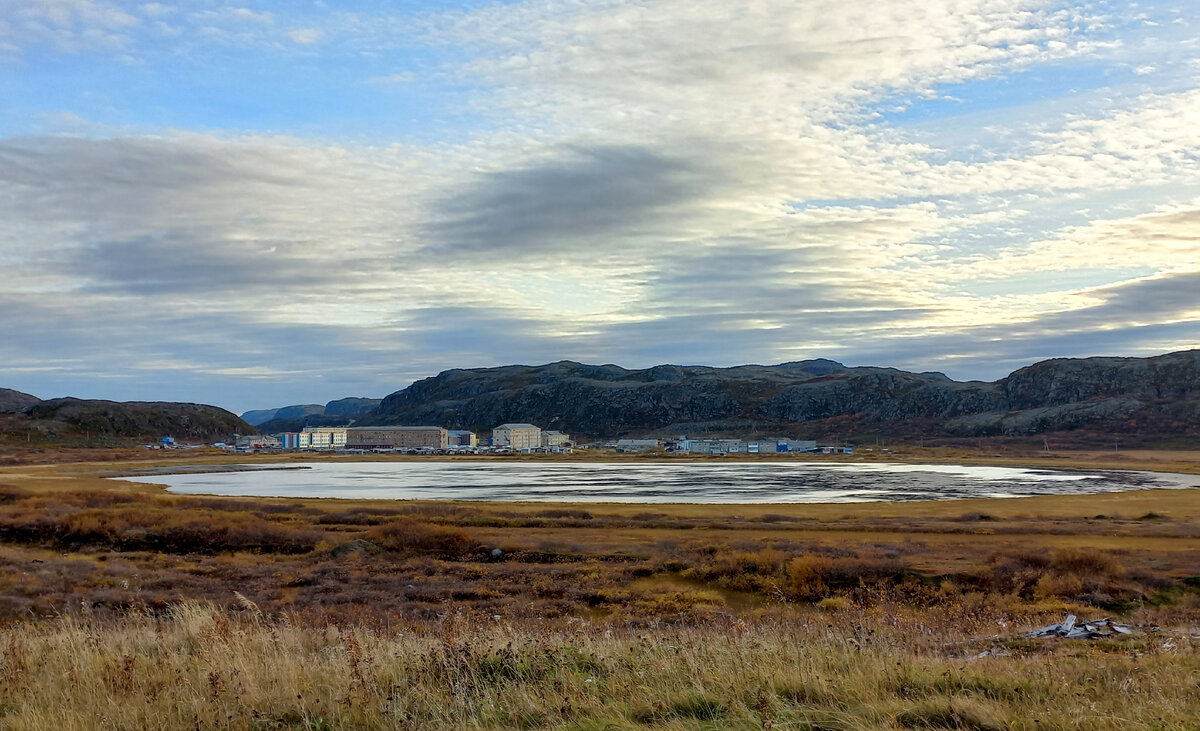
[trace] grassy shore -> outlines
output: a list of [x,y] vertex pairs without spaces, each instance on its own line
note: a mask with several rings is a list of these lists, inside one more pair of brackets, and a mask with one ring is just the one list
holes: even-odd
[[[24,464],[0,468],[0,728],[706,728],[1195,728],[1200,667],[1194,641],[1200,625],[1200,498],[1191,490],[1146,490],[1102,495],[835,505],[640,505],[217,498],[169,495],[156,486],[104,479],[96,471],[266,461],[199,454],[132,460],[131,453],[86,463]],[[1095,643],[1024,640],[1022,631],[1068,614],[1118,615],[1142,629],[1133,638]],[[1200,459],[1193,453],[1137,453],[1117,460],[1124,469],[1200,472]],[[1112,468],[1113,454],[1081,453],[1072,457],[974,457],[992,463]],[[971,462],[970,454],[887,454],[887,460]],[[1001,656],[968,659],[993,646]]]

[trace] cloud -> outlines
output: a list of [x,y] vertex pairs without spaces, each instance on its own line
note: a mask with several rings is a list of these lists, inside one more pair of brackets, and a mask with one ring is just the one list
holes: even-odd
[[129,34],[140,22],[139,18],[126,12],[114,4],[97,0],[15,0],[6,4],[6,16],[0,19],[0,46],[9,46],[13,52],[29,46],[46,45],[64,53],[79,53],[93,49],[115,51],[123,49],[129,42]]
[[1200,271],[1200,200],[1192,203],[1160,206],[1153,211],[1125,218],[1093,220],[1084,225],[1066,227],[1048,238],[999,249],[990,255],[959,263],[941,266],[940,276],[961,282],[1022,277],[1041,274],[1077,271],[1082,269],[1117,271],[1146,266],[1163,272]]
[[673,213],[716,192],[722,178],[716,170],[705,170],[702,162],[644,148],[624,147],[572,148],[534,166],[483,173],[467,188],[440,203],[430,232],[440,243],[434,251],[442,253],[457,251],[512,257],[578,250],[620,238],[638,246],[646,243],[647,229],[659,231],[673,227]]
[[288,35],[291,40],[298,44],[314,44],[321,40],[323,33],[320,29],[310,28],[300,28],[289,31]]
[[379,76],[375,76],[368,79],[368,83],[380,85],[407,84],[412,82],[416,79],[416,75],[411,72],[398,72],[396,73]]
[[144,15],[149,17],[160,18],[171,14],[176,11],[176,8],[157,2],[140,4],[139,9]]
[[277,247],[262,241],[239,242],[216,236],[198,245],[196,231],[173,235],[168,233],[122,241],[100,241],[78,251],[75,260],[66,265],[78,278],[84,291],[99,293],[118,293],[126,296],[203,294],[207,297],[235,296],[251,291],[278,291],[301,292],[308,288],[317,289],[329,283],[329,275],[301,258],[280,253]]
[[243,7],[231,7],[227,6],[216,10],[207,10],[201,11],[196,15],[206,20],[221,19],[234,19],[238,21],[249,21],[254,23],[269,24],[274,22],[275,16],[271,11],[257,11]]
[[[1129,34],[1130,18],[1035,0],[899,0],[870,7],[831,0],[797,2],[516,2],[417,17],[316,9],[142,6],[129,23],[105,4],[64,2],[9,19],[0,42],[54,46],[62,53],[113,53],[88,30],[183,77],[195,57],[264,64],[316,54],[302,85],[261,90],[265,107],[289,99],[283,132],[249,114],[223,129],[171,130],[140,121],[125,127],[67,126],[76,136],[0,137],[0,256],[9,279],[0,306],[19,314],[0,325],[9,374],[29,374],[48,362],[56,379],[13,383],[48,395],[103,371],[140,374],[129,385],[250,400],[237,406],[324,400],[349,392],[381,394],[442,368],[572,358],[644,366],[665,361],[724,364],[824,356],[992,378],[1036,356],[1165,350],[1197,339],[1197,313],[1186,297],[1200,269],[1199,91],[1167,71],[1138,75],[1160,52],[1177,61],[1190,51]],[[395,86],[361,106],[330,104],[329,88],[350,79]],[[1000,109],[999,88],[1033,86],[1050,78],[1043,96]],[[178,41],[153,47],[151,19],[168,18]],[[339,133],[342,118],[370,134]]]
[[1200,276],[1200,272],[1144,278],[1093,289],[1090,294],[1100,300],[1098,304],[1044,316],[1033,321],[1033,327],[1054,332],[1118,329],[1177,323],[1190,324],[1200,335]]

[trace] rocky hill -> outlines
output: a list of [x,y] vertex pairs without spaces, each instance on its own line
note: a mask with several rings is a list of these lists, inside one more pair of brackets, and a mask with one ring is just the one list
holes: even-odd
[[449,370],[385,397],[376,410],[360,418],[360,424],[433,424],[484,431],[507,421],[527,421],[589,437],[686,433],[733,434],[751,432],[823,438],[835,434],[865,433],[957,436],[1024,435],[1097,425],[1200,438],[1200,351],[1187,351],[1149,358],[1052,359],[1019,370],[996,382],[955,381],[939,373],[912,373],[890,368],[848,367],[830,360],[812,360],[775,365],[720,368],[665,365],[639,370],[564,361],[545,365]]
[[22,412],[23,417],[43,430],[53,430],[56,423],[72,429],[87,432],[94,440],[108,437],[147,440],[171,435],[181,441],[216,441],[234,433],[249,434],[255,433],[254,428],[235,415],[218,407],[188,403],[154,402],[118,402],[69,398],[58,398],[36,403]]
[[11,389],[4,388],[0,388],[0,413],[20,413],[40,402],[40,399],[32,395]]
[[381,403],[381,399],[377,399],[358,397],[349,397],[328,402],[325,406],[323,413],[327,416],[335,416],[356,417],[371,412]]

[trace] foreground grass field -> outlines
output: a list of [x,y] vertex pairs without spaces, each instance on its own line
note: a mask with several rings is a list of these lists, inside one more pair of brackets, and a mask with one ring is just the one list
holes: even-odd
[[450,729],[472,728],[861,729],[1194,729],[1200,714],[1200,656],[1189,637],[1157,635],[1097,646],[1009,642],[1000,657],[969,659],[979,643],[945,621],[912,612],[840,611],[635,629],[598,626],[577,622],[555,627],[450,611],[439,622],[376,628],[302,625],[264,617],[248,603],[236,614],[196,604],[181,604],[159,618],[135,615],[107,622],[79,616],[0,632],[0,726],[11,729],[285,728]]
[[[0,467],[0,728],[688,728],[1196,728],[1199,717],[1200,501],[1191,490],[1152,490],[1100,495],[893,504],[714,506],[241,499],[172,496],[153,486],[101,479],[90,472],[148,465],[116,462]],[[1140,629],[1133,638],[1092,643],[1023,640],[1023,631],[1070,613],[1122,616]],[[1198,471],[1194,453],[1131,456],[1122,466]],[[1100,466],[1114,456],[1091,453],[1057,465]],[[970,659],[995,646],[1000,656]],[[187,462],[218,463],[228,458],[202,457]]]

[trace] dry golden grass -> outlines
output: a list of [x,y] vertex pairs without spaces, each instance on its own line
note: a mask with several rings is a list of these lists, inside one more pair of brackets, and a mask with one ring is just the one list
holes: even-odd
[[[1200,714],[1200,659],[1193,640],[1183,636],[1142,636],[1105,645],[995,640],[997,628],[988,617],[955,618],[912,612],[809,611],[747,621],[736,619],[635,628],[574,620],[553,625],[459,612],[450,607],[436,622],[380,628],[303,624],[283,616],[266,616],[248,601],[236,612],[199,604],[180,604],[162,616],[133,615],[106,621],[80,616],[0,629],[0,726],[13,730],[170,729],[215,728],[248,729],[493,729],[506,728],[589,729],[1194,729]],[[970,655],[999,642],[1011,655],[970,661]]]

